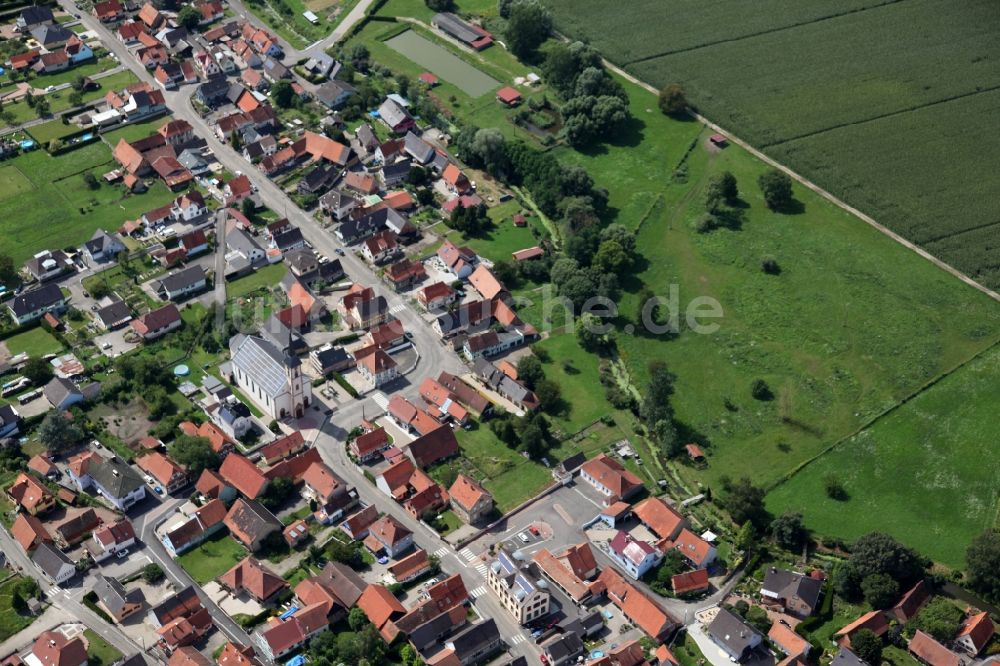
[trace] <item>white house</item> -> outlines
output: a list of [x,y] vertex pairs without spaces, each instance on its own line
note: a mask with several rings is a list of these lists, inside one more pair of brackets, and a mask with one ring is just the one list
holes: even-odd
[[620,529],[609,545],[609,554],[615,562],[633,578],[637,580],[660,562],[661,558],[659,551],[649,543],[636,539]]
[[120,511],[125,511],[146,497],[146,487],[142,478],[128,465],[117,457],[105,458],[94,452],[87,451],[70,459],[68,466],[69,476],[80,492],[92,488]]

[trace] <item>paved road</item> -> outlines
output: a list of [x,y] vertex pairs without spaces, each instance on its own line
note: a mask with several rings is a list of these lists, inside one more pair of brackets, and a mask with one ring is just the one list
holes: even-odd
[[205,594],[201,587],[166,551],[154,532],[157,525],[171,515],[187,499],[180,498],[165,501],[156,509],[147,512],[133,523],[142,540],[146,551],[163,569],[169,579],[181,589],[190,585],[196,589],[203,604],[212,616],[215,626],[231,640],[241,645],[251,645],[250,636],[238,625]]
[[34,564],[5,528],[0,527],[0,546],[7,557],[11,566],[24,575],[34,578],[50,602],[66,612],[73,621],[81,622],[104,638],[107,642],[127,656],[145,651],[116,626],[105,621],[79,601],[88,590],[82,586],[65,589],[59,587],[50,582]]
[[214,275],[215,283],[213,295],[213,300],[216,305],[224,307],[226,303],[225,257],[226,253],[226,221],[227,215],[224,209],[220,209],[216,215],[216,246],[214,266]]
[[360,469],[347,458],[344,442],[347,432],[358,424],[363,408],[368,415],[381,411],[369,397],[362,401],[356,401],[338,409],[330,420],[325,423],[315,444],[325,462],[337,471],[348,483],[356,488],[359,496],[365,503],[378,505],[381,510],[390,514],[412,531],[418,544],[430,554],[436,554],[440,559],[442,571],[450,575],[457,573],[461,575],[469,592],[480,591],[473,603],[480,617],[493,618],[497,623],[501,634],[510,646],[510,655],[527,657],[528,663],[538,663],[539,653],[536,647],[487,587],[485,576],[476,567],[480,560],[470,561],[455,551],[435,532],[409,515],[400,505],[390,501],[366,479]]

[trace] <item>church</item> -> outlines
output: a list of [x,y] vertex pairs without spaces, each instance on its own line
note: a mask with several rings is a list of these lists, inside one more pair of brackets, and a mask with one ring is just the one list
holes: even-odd
[[302,375],[301,360],[286,348],[280,348],[272,342],[257,336],[238,334],[230,338],[229,347],[231,356],[229,381],[240,388],[261,410],[272,418],[280,420],[288,417],[301,418],[312,402],[311,383]]

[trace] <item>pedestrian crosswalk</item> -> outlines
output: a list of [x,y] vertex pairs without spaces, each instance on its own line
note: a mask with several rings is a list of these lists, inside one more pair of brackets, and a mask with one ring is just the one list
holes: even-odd
[[400,302],[393,306],[389,309],[390,314],[396,314],[406,308],[405,302]]
[[526,637],[523,634],[519,633],[513,636],[510,641],[512,645],[517,645],[526,641]]
[[385,394],[380,392],[376,392],[371,395],[372,399],[380,409],[385,410],[387,409],[389,401]]
[[472,599],[476,599],[486,593],[486,589],[484,586],[480,586],[468,592],[468,594]]
[[460,553],[467,561],[471,561],[476,558],[475,554],[468,548],[463,548]]
[[446,547],[442,547],[432,553],[437,557],[439,558],[443,557],[448,554],[449,550],[450,549]]
[[474,567],[478,573],[484,577],[486,577],[488,573],[488,569],[486,564],[480,562],[474,565]]

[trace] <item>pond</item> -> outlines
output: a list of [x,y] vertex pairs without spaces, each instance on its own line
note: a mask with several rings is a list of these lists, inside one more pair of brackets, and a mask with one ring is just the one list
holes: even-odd
[[389,47],[436,75],[454,85],[471,97],[479,97],[499,87],[499,82],[475,67],[467,63],[444,48],[425,38],[410,29],[384,42]]

